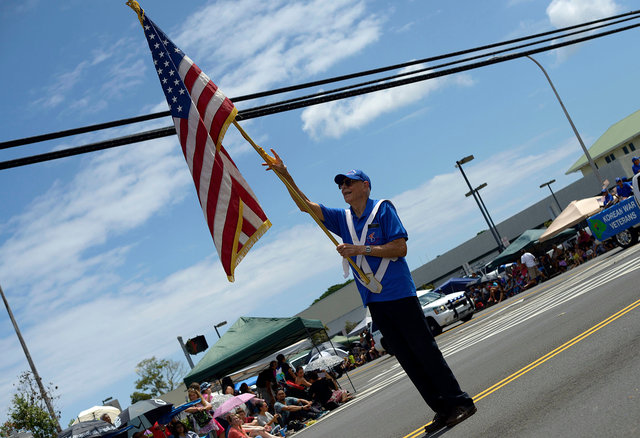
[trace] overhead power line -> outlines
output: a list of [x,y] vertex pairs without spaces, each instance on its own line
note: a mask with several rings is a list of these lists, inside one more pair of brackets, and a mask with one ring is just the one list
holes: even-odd
[[[237,120],[245,120],[378,91],[470,70],[563,47],[639,27],[640,23],[632,24],[593,34],[595,30],[619,24],[640,18],[639,10],[555,30],[456,52],[394,65],[282,88],[231,98],[235,102],[254,99],[351,79],[426,63],[535,39],[535,41],[415,70],[363,82],[242,110],[238,112]],[[170,126],[101,142],[0,162],[0,170],[91,152],[148,140],[174,135],[175,128]],[[15,140],[0,143],[0,150],[48,140],[100,130],[169,116],[169,111],[157,113]],[[576,35],[590,31],[590,35],[554,43],[546,46],[510,53],[517,50]],[[555,37],[538,39],[550,35]]]

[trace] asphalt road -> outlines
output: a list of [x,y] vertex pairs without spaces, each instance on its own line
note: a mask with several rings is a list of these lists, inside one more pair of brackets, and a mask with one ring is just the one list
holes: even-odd
[[[640,430],[640,244],[624,251],[614,250],[475,315],[471,321],[448,330],[436,338],[440,347],[464,390],[474,398],[479,412],[454,428],[445,428],[429,436],[467,437],[639,437]],[[422,428],[434,417],[394,358],[384,357],[349,373],[358,397],[295,435],[300,438],[367,437],[417,438],[426,436]],[[343,387],[351,390],[351,383],[344,377],[339,381]]]

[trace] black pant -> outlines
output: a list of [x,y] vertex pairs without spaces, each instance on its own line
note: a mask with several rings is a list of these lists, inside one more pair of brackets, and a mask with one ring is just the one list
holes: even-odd
[[462,391],[455,377],[447,364],[432,335],[417,297],[410,297],[397,300],[382,302],[376,302],[368,304],[372,318],[403,368],[429,407],[435,412],[446,416],[454,407],[471,405],[473,402],[467,393]]

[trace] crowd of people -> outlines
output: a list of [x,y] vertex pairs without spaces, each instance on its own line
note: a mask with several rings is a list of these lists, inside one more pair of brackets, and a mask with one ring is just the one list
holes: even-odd
[[[578,233],[577,239],[573,242],[559,245],[546,252],[528,251],[521,251],[520,260],[514,263],[506,265],[498,277],[492,280],[469,286],[468,293],[474,300],[478,311],[500,302],[507,297],[513,296],[533,286],[554,276],[571,269],[615,247],[612,241],[599,242],[584,227]],[[610,190],[602,189],[600,202],[603,208],[608,208],[618,202],[633,196],[633,186],[626,178],[617,177],[615,186]],[[634,174],[640,173],[640,157],[632,157]]]
[[240,385],[238,392],[230,378],[226,377],[221,382],[221,393],[231,396],[248,393],[255,395],[242,405],[223,415],[214,418],[213,394],[211,385],[207,382],[201,384],[193,383],[188,387],[188,400],[198,402],[184,411],[184,418],[175,417],[166,428],[174,437],[193,438],[206,436],[210,438],[226,438],[255,437],[268,438],[288,436],[316,421],[330,411],[351,400],[354,396],[339,386],[333,373],[325,370],[305,372],[302,366],[295,370],[286,362],[284,355],[280,354],[257,377],[255,393],[246,382]]
[[504,269],[497,278],[468,287],[468,293],[474,300],[477,310],[484,309],[500,302],[506,298],[513,296],[559,274],[567,271],[614,248],[613,242],[609,241],[601,242],[595,239],[585,228],[578,232],[578,236],[570,242],[555,246],[551,250],[544,252],[522,250],[520,254],[520,260],[504,266]]

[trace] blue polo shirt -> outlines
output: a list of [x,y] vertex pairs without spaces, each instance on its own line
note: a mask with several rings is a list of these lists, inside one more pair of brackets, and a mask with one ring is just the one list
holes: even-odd
[[[407,264],[404,257],[399,257],[395,262],[391,261],[382,280],[382,292],[377,294],[371,292],[357,280],[355,281],[365,307],[370,302],[379,302],[395,300],[412,296],[416,296],[416,289]],[[400,238],[408,239],[408,235],[399,218],[394,206],[389,202],[383,202],[378,211],[373,221],[369,226],[365,245],[382,245]],[[324,224],[328,229],[342,238],[343,243],[353,244],[347,225],[345,209],[330,208],[320,205],[324,218]],[[375,205],[377,200],[368,199],[363,215],[359,219],[351,209],[356,234],[360,236],[366,222]],[[375,275],[382,259],[374,256],[365,256],[368,263]],[[355,263],[357,257],[351,257]]]
[[628,183],[623,181],[622,186],[617,186],[616,184],[616,191],[618,196],[621,197],[628,197],[632,196],[632,186]]
[[633,164],[632,166],[632,170],[634,175],[640,172],[640,163],[639,165]]

